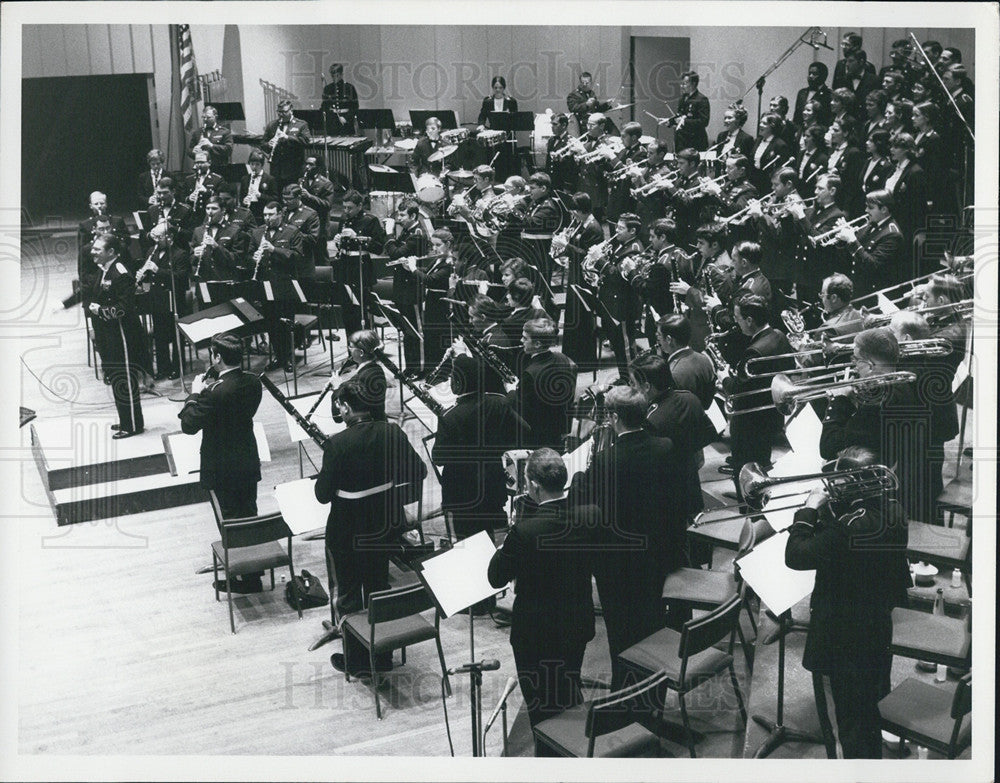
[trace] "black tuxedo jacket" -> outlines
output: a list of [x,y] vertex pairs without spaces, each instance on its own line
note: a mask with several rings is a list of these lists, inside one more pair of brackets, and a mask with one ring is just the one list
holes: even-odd
[[188,435],[202,431],[200,485],[208,490],[224,485],[228,479],[236,475],[249,476],[260,480],[260,463],[258,449],[253,430],[253,419],[262,398],[262,385],[258,376],[236,369],[224,373],[199,393],[189,395],[180,413],[182,431]]
[[523,439],[526,448],[538,448],[546,446],[562,452],[562,437],[569,429],[569,410],[575,400],[577,368],[574,362],[561,353],[548,350],[524,358],[517,388],[506,396],[517,412],[530,428]]
[[249,191],[251,177],[249,173],[241,178],[239,192],[241,205],[248,207],[257,222],[262,222],[262,214],[264,206],[271,201],[281,202],[281,195],[274,177],[269,174],[262,172],[258,188],[259,196],[247,205],[243,202]]
[[[793,116],[793,121],[798,127],[803,128],[803,119],[802,112],[807,100],[809,89],[808,87],[804,87],[797,92]],[[828,111],[830,103],[831,90],[824,82],[816,91],[813,97],[814,100],[818,100]]]
[[[732,151],[746,157],[751,157],[754,146],[754,138],[740,128],[736,133],[736,138]],[[716,138],[716,151],[720,152],[728,136],[728,131],[721,131]]]
[[[478,125],[486,125],[488,128],[489,114],[494,111],[494,101],[491,94],[483,99],[477,121]],[[509,97],[505,97],[503,101],[503,111],[512,113],[518,111],[518,104],[515,98]]]

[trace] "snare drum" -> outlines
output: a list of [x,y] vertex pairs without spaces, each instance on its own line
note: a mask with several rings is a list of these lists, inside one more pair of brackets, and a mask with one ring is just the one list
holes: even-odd
[[433,174],[426,173],[419,176],[416,181],[416,194],[419,201],[429,204],[435,204],[439,202],[444,198],[445,192],[441,180]]
[[370,201],[370,210],[373,215],[383,220],[395,217],[398,206],[404,198],[406,194],[400,192],[380,191],[371,191],[369,195]]
[[489,148],[500,146],[504,141],[506,137],[505,131],[500,130],[493,130],[487,129],[479,132],[477,138],[478,142],[482,145]]
[[442,131],[440,134],[443,143],[450,145],[457,145],[469,137],[470,133],[469,128],[459,128]]

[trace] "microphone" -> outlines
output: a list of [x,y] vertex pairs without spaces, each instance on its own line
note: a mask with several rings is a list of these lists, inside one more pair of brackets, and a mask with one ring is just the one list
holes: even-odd
[[483,733],[486,734],[499,715],[506,701],[509,696],[517,686],[518,682],[517,677],[509,677],[497,704],[485,726]]
[[462,674],[474,671],[492,671],[500,669],[500,662],[496,659],[489,659],[474,663],[470,663],[448,670],[448,675]]

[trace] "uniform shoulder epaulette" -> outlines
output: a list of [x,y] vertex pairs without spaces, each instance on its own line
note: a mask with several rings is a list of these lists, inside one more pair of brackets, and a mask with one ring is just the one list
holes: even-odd
[[128,274],[128,269],[124,265],[124,264],[119,261],[115,265],[116,271],[120,274],[125,275],[123,274]]
[[893,223],[889,223],[887,227],[888,234],[889,233],[901,234],[902,233],[900,229],[897,224]]

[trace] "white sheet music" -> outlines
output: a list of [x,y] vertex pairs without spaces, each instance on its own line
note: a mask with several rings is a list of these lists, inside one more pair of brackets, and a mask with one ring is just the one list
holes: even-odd
[[815,571],[795,571],[785,566],[784,553],[789,534],[785,532],[779,532],[756,546],[750,553],[739,559],[741,574],[748,584],[772,612],[779,615],[793,606],[812,592],[815,581]]
[[489,563],[496,551],[494,544],[487,534],[482,531],[471,537],[456,542],[451,550],[436,555],[423,562],[422,576],[435,596],[445,616],[449,617],[462,610],[499,592],[489,584],[487,574]]
[[[326,399],[322,402],[313,414],[310,419],[325,435],[331,435],[346,430],[346,423],[334,421],[328,394]],[[311,439],[307,432],[291,414],[286,411],[285,416],[290,437],[293,443]],[[320,392],[286,400],[293,407],[304,417],[315,403]]]
[[304,478],[277,485],[274,492],[279,508],[286,523],[293,534],[298,535],[325,527],[329,516],[329,505],[319,503],[315,497],[315,478]]
[[566,487],[567,489],[571,484],[574,474],[581,473],[586,471],[594,443],[593,438],[588,438],[572,451],[566,454],[562,455],[567,468],[568,475]]
[[196,343],[210,339],[218,334],[233,330],[243,325],[243,321],[234,312],[220,316],[205,318],[189,324],[179,322],[178,326],[185,335],[191,342]]
[[[165,435],[166,448],[170,450],[171,457],[178,476],[184,476],[200,472],[200,450],[202,437],[201,432],[191,435],[180,432]],[[271,461],[271,455],[263,423],[254,421],[253,429],[258,448],[259,457],[261,461]]]
[[728,423],[719,407],[718,400],[714,398],[706,411],[707,415],[715,428],[716,432],[720,433],[724,431]]

